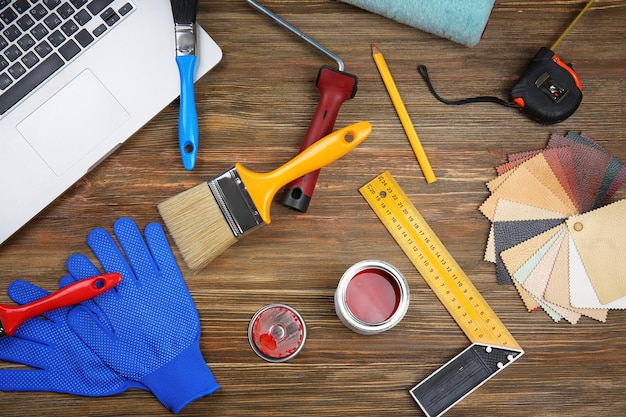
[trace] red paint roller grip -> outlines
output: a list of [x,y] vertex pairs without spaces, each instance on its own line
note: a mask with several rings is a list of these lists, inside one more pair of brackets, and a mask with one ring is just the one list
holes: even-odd
[[[354,97],[356,93],[358,80],[356,76],[335,69],[327,66],[322,66],[319,71],[316,84],[320,92],[320,98],[317,107],[301,145],[299,152],[304,150],[333,131],[336,119],[341,106],[345,101]],[[293,181],[285,187],[281,200],[282,205],[301,212],[306,212],[316,184],[320,171],[318,170]]]

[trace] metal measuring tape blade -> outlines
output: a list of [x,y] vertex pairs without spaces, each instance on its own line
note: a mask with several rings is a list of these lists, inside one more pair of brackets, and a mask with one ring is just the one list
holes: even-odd
[[440,416],[484,383],[523,355],[524,351],[472,283],[394,179],[388,170],[360,188],[360,192],[407,256],[472,343],[470,346],[409,391],[427,416]]

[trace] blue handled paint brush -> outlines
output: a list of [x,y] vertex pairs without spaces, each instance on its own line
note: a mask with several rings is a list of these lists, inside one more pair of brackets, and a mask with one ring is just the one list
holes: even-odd
[[178,131],[180,151],[184,167],[188,170],[192,170],[195,166],[198,146],[198,123],[194,92],[194,78],[196,66],[196,32],[195,25],[198,0],[171,0],[171,4],[175,27],[176,51],[176,60],[180,76],[180,90],[179,127]]

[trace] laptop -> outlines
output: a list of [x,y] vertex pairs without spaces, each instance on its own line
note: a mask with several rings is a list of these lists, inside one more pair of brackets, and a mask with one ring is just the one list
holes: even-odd
[[[169,0],[0,0],[0,245],[57,197],[109,155],[180,94],[180,80],[175,58],[175,39],[172,12]],[[213,68],[222,58],[221,50],[208,34],[197,26],[197,62],[196,80]],[[171,146],[178,148],[178,138],[172,138]]]

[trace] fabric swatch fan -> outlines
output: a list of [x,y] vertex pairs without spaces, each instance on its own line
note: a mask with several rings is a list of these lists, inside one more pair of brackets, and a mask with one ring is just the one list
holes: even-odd
[[490,194],[479,209],[492,223],[485,251],[485,260],[496,264],[497,281],[501,284],[514,284],[529,311],[543,310],[556,322],[563,319],[575,325],[582,315],[604,322],[610,309],[626,309],[626,239],[621,231],[626,227],[626,199],[612,202],[615,193],[626,180],[626,166],[588,135],[569,132],[566,136],[552,135],[545,149],[508,155],[508,162],[497,167],[498,176],[486,184]]

